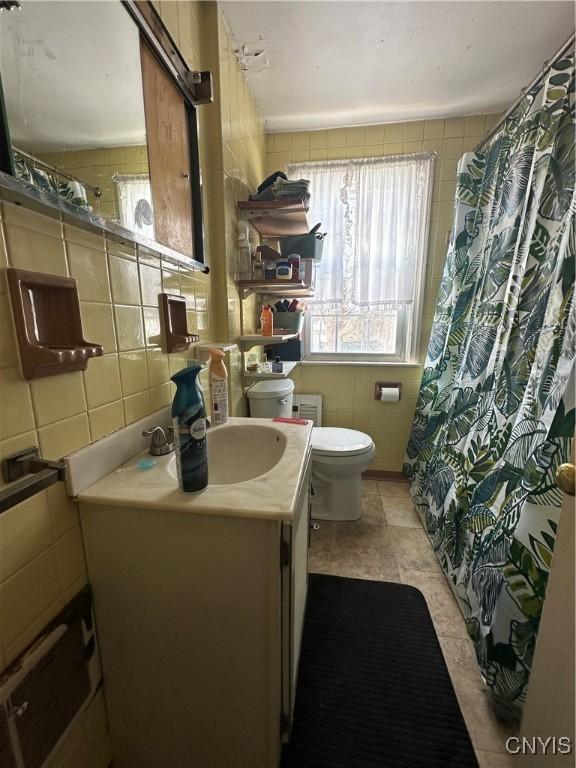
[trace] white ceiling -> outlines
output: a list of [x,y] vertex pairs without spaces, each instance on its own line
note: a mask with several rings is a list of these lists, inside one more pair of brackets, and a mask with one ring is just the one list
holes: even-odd
[[571,2],[541,1],[431,1],[406,0],[301,2],[236,0],[220,3],[240,53],[244,52],[249,86],[268,131],[303,130],[493,112],[505,109],[574,30],[574,6]]
[[36,2],[24,0],[20,11],[0,11],[0,62],[11,137],[16,146],[31,152],[54,151],[139,144],[145,143],[145,130],[138,28],[120,2],[100,2],[96,0]]

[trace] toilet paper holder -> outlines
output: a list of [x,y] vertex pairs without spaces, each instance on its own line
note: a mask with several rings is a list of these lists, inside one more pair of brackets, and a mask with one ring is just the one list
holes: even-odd
[[397,388],[399,393],[398,400],[402,399],[401,398],[401,386],[402,386],[400,382],[375,382],[374,389],[374,400],[381,401],[381,389]]

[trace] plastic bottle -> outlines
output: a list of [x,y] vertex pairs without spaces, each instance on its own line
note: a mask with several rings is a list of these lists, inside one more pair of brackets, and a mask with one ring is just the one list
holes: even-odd
[[195,492],[204,489],[208,484],[208,474],[206,432],[206,414],[204,400],[198,377],[203,367],[195,361],[189,366],[170,377],[177,387],[172,406],[172,414],[174,430],[176,463],[180,490],[187,492]]
[[228,387],[227,380],[228,376],[226,367],[223,361],[226,353],[219,349],[210,349],[210,355],[209,374],[210,396],[212,415],[212,423],[214,426],[224,424],[228,418]]
[[264,263],[260,252],[257,250],[254,259],[252,263],[252,280],[264,280],[265,275],[264,268]]
[[289,259],[278,260],[276,267],[276,279],[291,280],[292,278],[292,268],[288,260]]
[[262,336],[273,336],[273,314],[271,309],[269,305],[265,305],[262,309],[260,318],[261,320]]

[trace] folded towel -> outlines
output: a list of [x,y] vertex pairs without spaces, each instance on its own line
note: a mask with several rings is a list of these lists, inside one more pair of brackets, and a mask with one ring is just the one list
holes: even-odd
[[281,178],[277,178],[272,185],[272,191],[275,196],[293,196],[297,193],[308,193],[310,181],[305,179],[293,180],[285,180]]
[[310,198],[309,189],[310,181],[305,179],[293,180],[286,180],[279,178],[273,182],[271,189],[273,195],[275,199],[297,198],[307,202]]
[[293,180],[288,180],[280,176],[276,175],[274,182],[265,187],[261,186],[256,194],[250,195],[250,199],[255,201],[294,200],[307,202],[310,198],[309,189],[310,181],[305,179]]

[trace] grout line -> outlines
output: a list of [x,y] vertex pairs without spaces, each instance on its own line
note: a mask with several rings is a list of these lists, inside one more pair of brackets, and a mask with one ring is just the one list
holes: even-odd
[[13,578],[17,576],[31,563],[35,561],[49,550],[54,547],[56,540],[54,538],[51,529],[51,540],[49,544],[36,553],[22,564],[14,571],[0,581],[0,587],[4,586],[7,583]]
[[[55,616],[61,608],[65,605],[64,594],[60,588],[60,594],[58,598],[50,603],[30,622],[26,626],[11,642],[3,646],[4,655],[6,656],[8,650],[14,646],[30,629],[42,616],[44,614],[50,610],[55,606],[58,605],[58,609],[55,613]],[[10,665],[20,654],[20,650],[9,663]],[[60,587],[60,578],[58,574],[58,581]],[[42,633],[42,628],[38,631]]]

